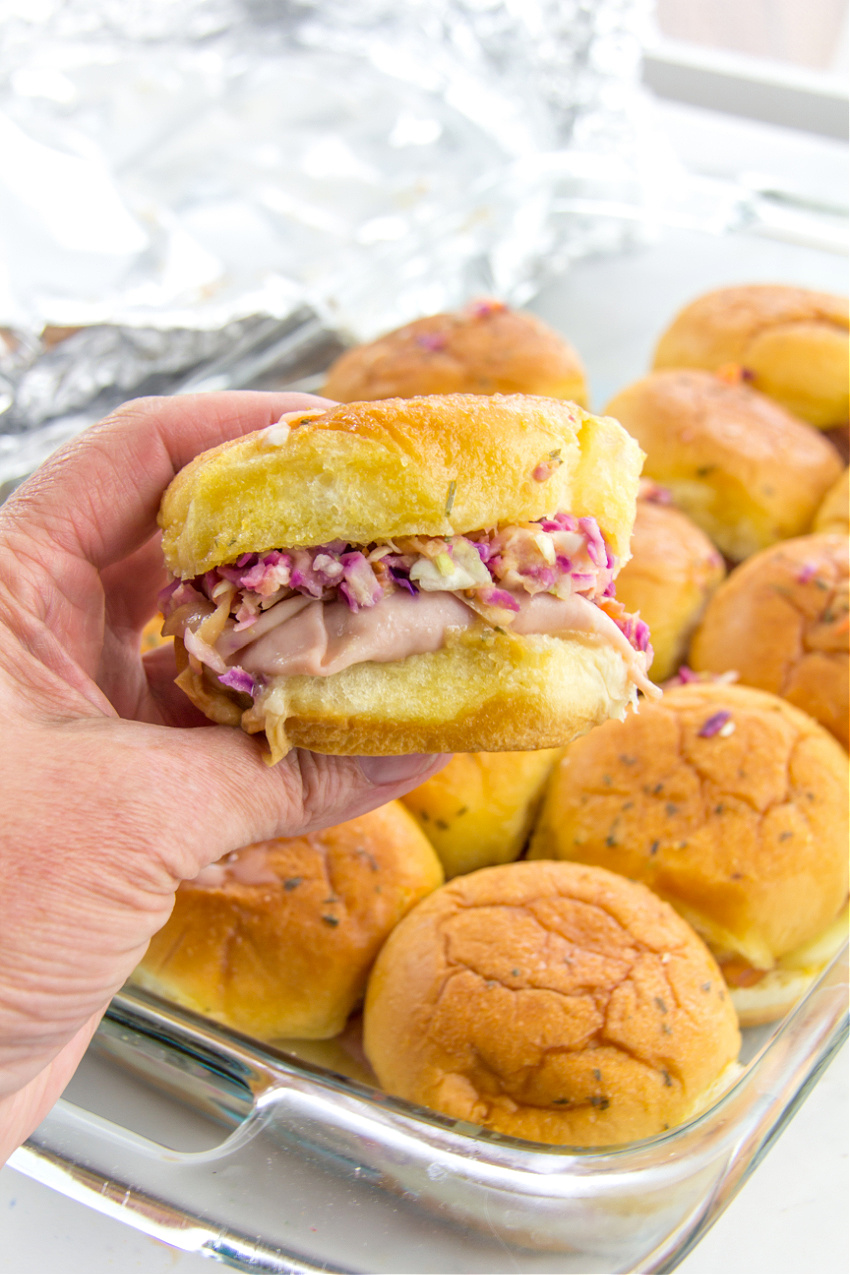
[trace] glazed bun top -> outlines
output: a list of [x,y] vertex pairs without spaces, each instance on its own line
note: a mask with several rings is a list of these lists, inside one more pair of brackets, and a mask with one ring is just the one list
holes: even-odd
[[645,883],[685,916],[719,957],[739,956],[758,969],[771,969],[776,959],[816,937],[835,921],[848,893],[847,754],[837,741],[804,712],[772,694],[745,686],[693,681],[666,692],[623,722],[608,721],[570,745],[553,775],[531,845],[532,857],[571,859],[603,867]]
[[848,574],[848,535],[820,533],[779,542],[738,566],[712,597],[691,644],[688,662],[694,670],[721,674],[733,668],[743,683],[775,693],[806,711],[848,747]]
[[822,435],[767,396],[743,383],[728,383],[720,375],[704,370],[686,368],[657,370],[623,388],[605,408],[629,430],[647,453],[646,475],[670,489],[674,499],[728,557],[738,561],[778,540],[803,533],[809,526],[821,499],[840,474],[841,462],[834,446]]
[[751,384],[800,417],[824,429],[847,421],[848,405],[848,305],[847,298],[803,288],[776,284],[753,284],[721,288],[694,299],[675,318],[659,341],[654,358],[654,368],[690,367],[714,370],[729,364],[737,365]]
[[596,1146],[615,1144],[655,1135],[694,1114],[738,1052],[740,1041],[735,1014],[714,961],[693,930],[647,888],[605,870],[570,863],[519,862],[459,876],[416,906],[396,928],[378,958],[369,983],[364,1020],[364,1047],[383,1087],[390,1093],[502,1133],[548,1144]]
[[344,402],[460,392],[483,394],[531,393],[587,403],[584,368],[574,348],[558,333],[534,315],[511,309],[499,301],[483,300],[456,312],[424,316],[371,342],[346,351],[331,368],[323,392],[324,396]]
[[643,452],[614,419],[594,416],[567,402],[521,395],[487,397],[461,394],[341,405],[334,408],[290,413],[277,424],[222,445],[195,458],[168,486],[160,511],[165,561],[173,574],[187,579],[249,553],[343,541],[359,545],[409,535],[464,535],[483,528],[540,519],[560,511],[595,518],[619,561],[627,559]]
[[831,325],[846,333],[848,326],[848,304],[846,298],[809,289],[781,284],[745,284],[716,289],[695,299],[682,309],[659,341],[654,366],[691,366],[716,367],[739,358],[746,351],[748,343],[763,335],[767,329],[793,324],[812,323]]

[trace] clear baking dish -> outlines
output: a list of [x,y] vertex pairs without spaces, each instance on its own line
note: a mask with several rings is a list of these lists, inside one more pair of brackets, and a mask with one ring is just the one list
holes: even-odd
[[[655,1138],[611,1150],[542,1147],[468,1126],[387,1096],[375,1087],[351,1040],[263,1045],[134,989],[114,1000],[65,1096],[10,1163],[16,1170],[180,1249],[215,1257],[237,1269],[294,1272],[430,1273],[445,1272],[661,1272],[673,1270],[723,1210],[805,1097],[848,1034],[848,954],[846,945],[792,1013],[778,1024],[745,1032],[741,1076],[723,1098],[696,1120]],[[653,339],[681,303],[713,285],[760,278],[834,289],[840,258],[812,236],[802,243],[776,242],[775,233],[735,235],[723,224],[715,236],[680,225],[639,251],[575,263],[567,275],[537,296],[532,309],[575,339],[587,366],[597,405],[647,368]]]
[[183,1250],[216,1257],[237,1269],[291,1272],[583,1272],[672,1271],[738,1190],[848,1035],[847,945],[804,998],[777,1028],[745,1031],[744,1070],[734,1087],[703,1116],[666,1134],[624,1147],[588,1151],[537,1145],[482,1131],[387,1096],[363,1079],[368,1073],[336,1042],[309,1042],[264,1046],[141,992],[127,990],[115,999],[69,1092],[9,1163],[38,1180]]

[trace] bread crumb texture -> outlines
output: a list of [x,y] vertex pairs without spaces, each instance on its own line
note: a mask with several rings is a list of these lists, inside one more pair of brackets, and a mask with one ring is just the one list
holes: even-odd
[[376,964],[367,993],[364,1039],[368,1056],[385,1090],[466,1122],[538,1142],[582,1146],[613,1144],[654,1135],[686,1119],[738,1052],[740,1041],[735,1014],[714,960],[690,927],[648,889],[602,870],[569,863],[523,862],[484,869],[455,879],[417,907],[393,933]]

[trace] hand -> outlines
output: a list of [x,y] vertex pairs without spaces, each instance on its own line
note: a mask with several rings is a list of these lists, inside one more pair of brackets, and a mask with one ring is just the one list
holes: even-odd
[[178,884],[230,851],[255,841],[332,825],[389,801],[430,776],[446,759],[325,757],[297,750],[273,768],[264,763],[260,742],[233,728],[210,725],[174,685],[174,657],[170,646],[140,656],[140,631],[156,611],[156,594],[166,581],[155,523],[160,497],[173,475],[200,451],[276,421],[284,413],[326,402],[301,394],[229,393],[141,400],[126,405],[53,456],[0,510],[0,730],[5,798],[0,840],[0,1163],[36,1126],[66,1085],[111,997],[141,959],[151,936],[167,921]]

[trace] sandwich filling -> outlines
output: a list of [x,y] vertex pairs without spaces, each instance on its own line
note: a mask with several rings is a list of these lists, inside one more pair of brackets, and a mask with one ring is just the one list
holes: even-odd
[[549,519],[447,538],[411,536],[359,547],[338,540],[321,546],[250,553],[189,580],[172,580],[159,598],[165,621],[163,632],[182,638],[192,666],[231,690],[256,698],[274,678],[298,675],[331,675],[355,663],[396,661],[442,648],[451,635],[481,626],[502,633],[564,637],[578,633],[616,647],[623,656],[635,690],[657,694],[646,673],[652,656],[647,625],[615,599],[613,582],[618,565],[594,518],[560,513]]

